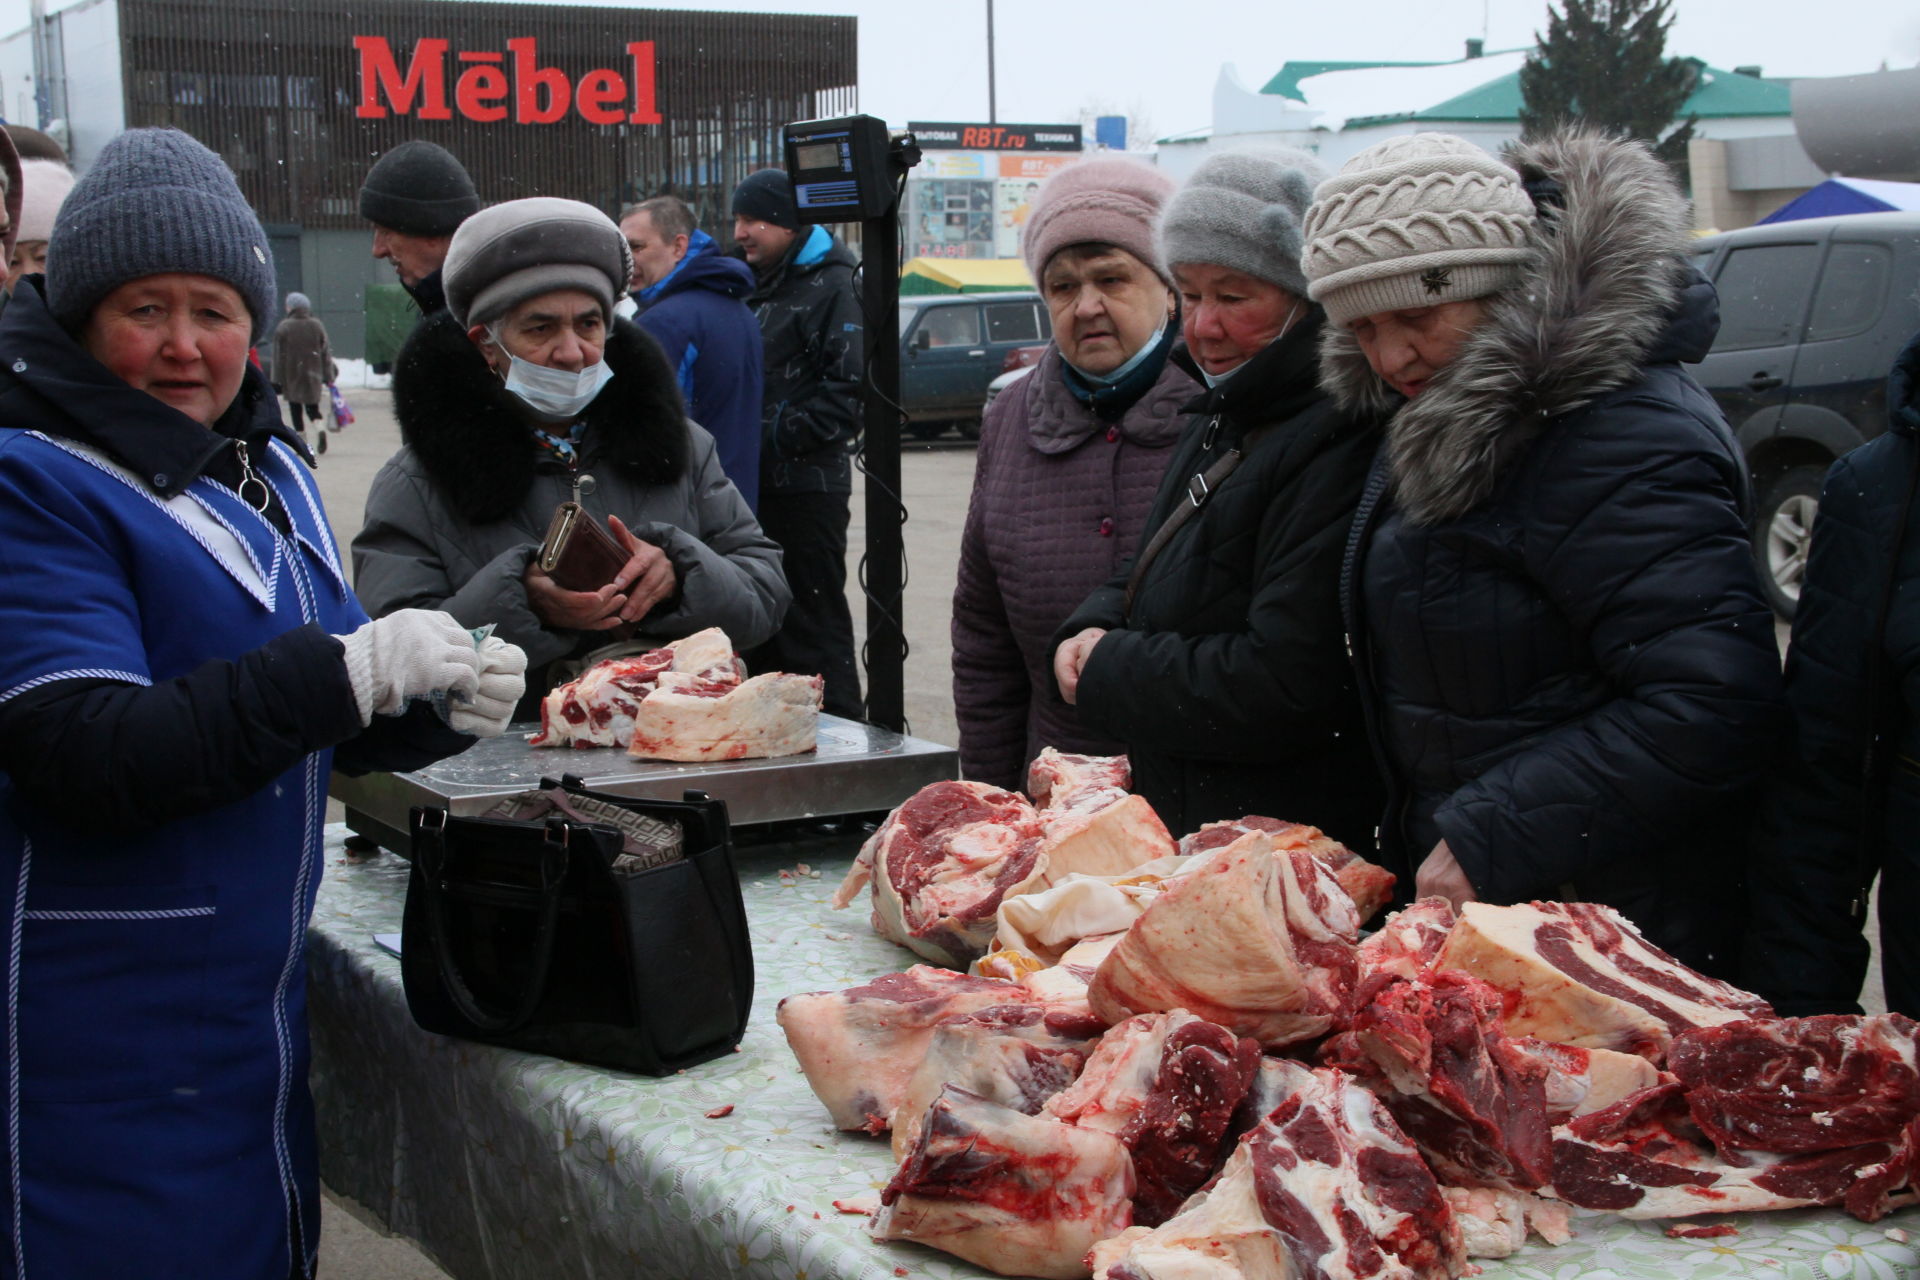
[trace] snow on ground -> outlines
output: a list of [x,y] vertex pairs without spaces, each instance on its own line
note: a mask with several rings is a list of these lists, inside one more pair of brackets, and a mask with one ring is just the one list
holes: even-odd
[[1339,132],[1349,119],[1406,115],[1419,112],[1518,71],[1528,57],[1526,51],[1514,51],[1451,63],[1420,67],[1385,67],[1327,72],[1301,80],[1298,87],[1306,104],[1320,114],[1314,126]]
[[367,362],[360,359],[336,358],[338,370],[336,385],[348,389],[371,389],[384,390],[389,388],[391,381],[390,374],[374,374]]

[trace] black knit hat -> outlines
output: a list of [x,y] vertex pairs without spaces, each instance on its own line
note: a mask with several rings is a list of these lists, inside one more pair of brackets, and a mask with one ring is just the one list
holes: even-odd
[[359,211],[370,222],[408,235],[439,236],[452,234],[465,219],[483,208],[468,172],[450,152],[431,142],[410,139],[388,152],[370,169],[359,196]]
[[71,332],[76,332],[103,298],[125,283],[148,276],[175,272],[208,276],[233,286],[250,312],[253,341],[258,342],[277,312],[275,273],[263,229],[222,158],[185,133],[164,127],[126,130],[107,143],[61,205],[50,234],[46,288],[49,310]]
[[797,230],[799,226],[798,209],[790,178],[783,169],[766,169],[750,174],[735,190],[732,201],[732,214],[764,222],[789,230]]

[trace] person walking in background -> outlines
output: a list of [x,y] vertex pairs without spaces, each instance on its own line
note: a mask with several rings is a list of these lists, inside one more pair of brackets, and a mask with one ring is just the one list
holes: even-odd
[[953,688],[963,777],[1011,789],[1024,788],[1026,766],[1043,747],[1108,755],[1123,749],[1115,736],[1084,727],[1051,676],[1055,632],[1088,595],[1120,571],[1143,540],[1147,513],[1181,430],[1181,408],[1199,388],[1192,376],[1168,358],[1178,337],[1177,302],[1155,240],[1155,221],[1175,185],[1157,169],[1117,155],[1084,160],[1053,175],[1038,191],[1023,231],[1022,253],[1051,314],[1053,336],[1037,366],[998,397],[984,418],[961,547],[951,621]]
[[272,317],[274,277],[265,234],[221,158],[177,130],[126,131],[104,146],[53,224],[48,274],[26,278],[0,318],[0,621],[8,638],[0,662],[0,924],[14,940],[6,994],[9,1050],[0,1063],[10,1107],[0,1274],[72,1277],[162,1275],[281,1280],[314,1275],[321,1215],[305,1006],[306,933],[321,875],[328,772],[417,769],[500,732],[521,689],[521,654],[440,614],[412,611],[370,623],[347,585],[317,490],[248,351]]
[[1705,356],[1718,325],[1714,289],[1686,260],[1691,219],[1670,171],[1642,144],[1573,131],[1519,147],[1503,162],[1461,138],[1423,132],[1365,149],[1318,189],[1306,223],[1305,273],[1328,318],[1321,381],[1344,409],[1388,414],[1385,444],[1357,510],[1341,583],[1357,673],[1389,790],[1381,858],[1407,891],[1498,903],[1567,898],[1610,904],[1685,964],[1726,977],[1737,959],[1748,817],[1785,725],[1775,633],[1748,543],[1746,465],[1719,408],[1681,364]]
[[[493,624],[497,634],[525,650],[531,663],[527,714],[537,714],[537,697],[593,659],[645,649],[718,625],[743,650],[774,634],[789,599],[779,554],[720,467],[712,436],[687,419],[673,374],[655,342],[631,321],[612,321],[613,304],[630,280],[629,248],[611,218],[584,202],[541,197],[505,202],[473,217],[457,232],[444,269],[448,306],[415,329],[394,368],[394,407],[406,446],[375,476],[352,550],[357,591],[374,617],[417,606],[444,609],[469,627]],[[596,479],[581,504],[630,555],[613,579],[597,590],[564,590],[535,560],[552,515],[582,472]]]
[[321,455],[327,451],[327,434],[324,423],[323,403],[329,399],[328,384],[335,380],[336,372],[324,324],[312,315],[310,300],[301,292],[291,292],[285,299],[286,314],[272,334],[272,375],[277,393],[289,402],[289,424],[305,439],[306,423],[314,424],[314,452]]
[[765,376],[762,394],[760,520],[767,534],[781,547],[794,602],[777,636],[744,657],[753,672],[776,670],[824,676],[824,710],[857,721],[864,713],[846,590],[846,560],[851,488],[851,459],[863,422],[864,322],[852,281],[856,260],[823,226],[801,227],[790,180],[782,169],[749,174],[733,195],[734,238],[758,282],[748,301],[761,327]]
[[61,162],[36,158],[21,160],[21,206],[16,238],[8,266],[7,293],[12,293],[20,279],[28,275],[45,273],[48,243],[59,208],[74,184],[74,174]]
[[1827,474],[1787,657],[1786,683],[1798,737],[1771,786],[1750,880],[1754,923],[1747,942],[1746,982],[1786,1016],[1857,1012],[1871,952],[1862,932],[1871,888],[1878,877],[1881,965],[1887,1009],[1920,1018],[1920,942],[1912,925],[1920,905],[1920,504],[1920,335],[1899,356],[1888,382],[1889,431],[1840,458]]
[[1169,202],[1159,226],[1160,252],[1181,294],[1184,345],[1173,357],[1207,385],[1185,403],[1186,426],[1140,534],[1147,549],[1085,601],[1058,630],[1055,676],[1085,731],[1125,743],[1136,789],[1175,834],[1252,813],[1311,824],[1370,857],[1383,799],[1345,646],[1338,587],[1347,530],[1380,438],[1378,416],[1335,407],[1317,385],[1317,354],[1325,313],[1309,300],[1300,262],[1303,217],[1325,170],[1305,152],[1222,153],[1204,161]]
[[619,223],[633,256],[632,291],[638,324],[655,338],[675,372],[691,417],[715,438],[722,467],[751,509],[758,510],[763,373],[763,351],[759,323],[744,301],[754,291],[754,273],[744,262],[722,255],[714,239],[695,225],[692,210],[676,196],[660,196],[628,207]]
[[441,272],[455,230],[483,207],[468,172],[450,152],[431,142],[409,139],[382,156],[369,171],[359,195],[359,213],[374,226],[372,257],[391,261],[400,282],[426,318],[446,306]]

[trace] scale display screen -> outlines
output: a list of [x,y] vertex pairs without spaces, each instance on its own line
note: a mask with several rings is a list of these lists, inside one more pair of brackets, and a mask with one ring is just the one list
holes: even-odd
[[869,115],[789,124],[784,132],[786,166],[792,185],[801,222],[857,221],[883,215],[896,203],[899,186],[898,174],[890,157],[890,139],[885,123]]
[[834,142],[800,145],[795,148],[795,157],[799,168],[804,170],[837,169],[842,168],[842,158],[840,146]]

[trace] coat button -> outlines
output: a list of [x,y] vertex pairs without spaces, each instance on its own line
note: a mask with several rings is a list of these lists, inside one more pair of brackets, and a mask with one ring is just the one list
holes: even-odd
[[1117,426],[1110,426],[1106,434],[1106,438],[1109,443],[1117,443],[1121,437]]
[[157,473],[153,478],[154,488],[163,490],[168,487],[170,476],[166,473]]
[[17,358],[11,367],[13,372],[20,374],[26,372],[28,368],[27,362],[22,358]]
[[1099,531],[1102,536],[1110,537],[1113,536],[1115,528],[1115,521],[1110,517],[1103,518],[1099,526]]

